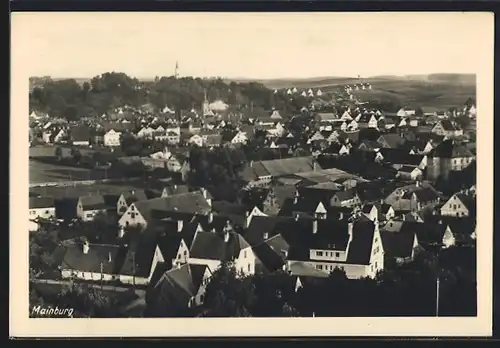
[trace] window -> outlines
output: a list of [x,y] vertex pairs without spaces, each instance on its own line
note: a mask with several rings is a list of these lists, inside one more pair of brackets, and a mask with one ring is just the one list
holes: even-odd
[[453,210],[456,210],[457,209],[457,205],[455,204],[453,204]]
[[187,256],[187,250],[184,250],[184,256]]
[[45,214],[49,214],[49,210],[47,210],[46,209]]
[[248,272],[251,272],[251,264],[248,264]]
[[136,214],[134,213],[133,214],[132,212],[131,217],[133,220],[136,216]]
[[135,206],[132,205],[131,208],[132,212],[133,211],[135,210]]
[[340,257],[340,252],[335,252],[335,257],[338,258]]
[[321,251],[317,251],[316,254],[316,256],[323,256],[323,252]]
[[323,268],[323,266],[321,265],[317,265],[317,269],[322,270]]
[[247,256],[247,252],[245,249],[243,256],[245,259]]

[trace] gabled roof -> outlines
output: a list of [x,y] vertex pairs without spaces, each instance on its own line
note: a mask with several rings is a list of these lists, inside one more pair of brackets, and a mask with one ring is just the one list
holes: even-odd
[[456,129],[456,128],[450,120],[440,120],[439,122],[444,130],[447,131],[455,131]]
[[399,233],[416,233],[418,242],[425,245],[437,244],[441,244],[447,227],[445,224],[441,224],[425,222],[424,223],[414,222],[407,222],[403,222]]
[[416,155],[418,154],[413,155],[409,153],[406,149],[398,148],[400,149],[388,148],[380,148],[380,153],[383,157],[385,161],[392,164],[403,165],[408,165],[417,166],[421,163],[425,156],[426,155]]
[[81,125],[81,126],[72,127],[70,130],[70,136],[72,141],[89,141],[91,134],[90,136],[90,131],[88,127],[86,126]]
[[99,244],[89,244],[88,254],[84,253],[82,243],[74,242],[68,242],[61,246],[64,250],[61,265],[61,269],[73,270],[83,272],[103,273],[106,274],[118,274],[121,267],[120,257],[118,257],[121,250],[119,246],[115,245]]
[[196,214],[207,214],[211,209],[207,201],[200,191],[193,192],[165,197],[154,198],[152,199],[134,202],[134,204],[143,217],[148,221],[151,219],[151,212],[154,210],[168,212],[180,212]]
[[162,195],[164,197],[181,194],[189,193],[189,187],[186,185],[170,185],[163,188]]
[[449,158],[453,158],[474,157],[470,150],[467,149],[464,145],[455,143],[453,140],[449,139],[444,141],[439,144],[430,152],[429,157]]
[[55,201],[53,197],[30,197],[29,200],[29,208],[32,209],[50,208],[54,208],[55,206]]
[[197,232],[190,249],[190,256],[191,258],[225,261],[232,261],[238,257],[240,250],[250,246],[239,234],[233,232],[229,234],[229,238],[227,242],[224,239],[224,235],[222,234],[211,232]]
[[456,193],[455,195],[466,207],[469,211],[474,211],[476,207],[476,201],[475,197],[470,194],[462,193],[464,192],[458,192],[460,193]]
[[401,146],[405,143],[406,140],[398,134],[392,133],[385,133],[387,134],[383,134],[378,138],[377,142],[378,142],[385,147],[385,146],[384,142],[388,144],[389,148],[397,148]]
[[392,258],[406,258],[411,257],[413,250],[413,245],[415,237],[415,232],[411,230],[406,230],[402,232],[398,232],[382,231],[380,233],[385,255]]
[[207,269],[206,265],[197,265],[185,264],[178,268],[174,268],[164,273],[156,285],[152,296],[154,299],[154,311],[160,315],[167,313],[175,313],[184,310],[193,296],[197,294],[202,283],[203,277]]
[[145,200],[148,198],[147,197],[144,190],[129,190],[122,193],[122,194],[128,206],[129,205],[137,201]]
[[83,210],[93,210],[104,209],[106,206],[103,195],[90,195],[88,196],[81,196],[79,199],[82,205]]

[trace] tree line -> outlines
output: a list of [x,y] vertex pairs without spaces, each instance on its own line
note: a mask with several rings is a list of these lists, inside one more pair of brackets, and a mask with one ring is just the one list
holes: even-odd
[[200,107],[206,96],[209,101],[221,99],[236,109],[259,109],[269,110],[273,107],[286,111],[294,111],[308,104],[308,99],[300,96],[289,97],[283,93],[275,93],[262,84],[253,82],[246,83],[226,82],[221,79],[205,79],[189,77],[176,78],[172,76],[168,77],[158,77],[153,81],[142,81],[120,72],[106,72],[91,79],[81,84],[74,79],[66,79],[56,80],[45,78],[32,81],[32,88],[29,94],[30,111],[35,110],[45,112],[52,116],[65,118],[69,120],[77,120],[82,117],[94,117],[113,110],[118,107],[126,105],[138,108],[147,104],[150,110],[161,111],[165,106],[179,110],[189,110]]
[[[336,269],[326,278],[313,278],[301,277],[303,283],[297,287],[296,278],[283,271],[265,275],[260,274],[239,278],[234,268],[229,264],[223,264],[214,274],[206,289],[204,304],[200,306],[193,316],[216,317],[294,317],[401,316],[475,316],[477,299],[475,261],[475,248],[453,247],[434,255],[422,251],[412,263],[397,266],[381,273],[376,278],[348,279],[343,271]],[[440,280],[440,288],[436,287],[438,275]],[[439,302],[436,298],[439,290]]]

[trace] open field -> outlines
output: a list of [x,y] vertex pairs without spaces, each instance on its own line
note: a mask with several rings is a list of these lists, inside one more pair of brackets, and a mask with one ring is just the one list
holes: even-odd
[[105,179],[106,173],[101,170],[92,170],[74,167],[49,164],[30,159],[29,164],[29,183],[36,183],[50,182],[63,181],[71,181],[86,180]]
[[[363,78],[363,82],[368,82],[372,84],[385,83],[395,83],[398,85],[404,85],[405,83],[418,82],[436,83],[450,85],[470,85],[475,86],[476,82],[476,78],[474,74],[430,74],[428,75],[416,75],[394,76],[390,75],[386,76],[376,76]],[[269,88],[288,88],[292,87],[301,88],[321,88],[331,86],[342,86],[346,84],[351,84],[358,83],[359,79],[352,77],[314,77],[316,78],[293,79],[280,79],[258,80],[252,80],[266,85]],[[236,81],[252,81],[250,80],[241,79]]]
[[154,192],[159,196],[161,193],[161,188],[158,184],[154,186],[149,184],[143,180],[137,180],[124,183],[97,183],[90,185],[77,184],[70,186],[61,186],[53,187],[55,186],[43,187],[31,187],[29,192],[43,196],[50,196],[58,199],[66,197],[77,197],[85,195],[102,194],[108,194],[115,195],[127,191],[145,189]]

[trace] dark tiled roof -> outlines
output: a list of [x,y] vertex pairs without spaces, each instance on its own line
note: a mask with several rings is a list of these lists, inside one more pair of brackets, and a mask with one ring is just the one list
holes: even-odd
[[157,244],[154,242],[147,240],[143,240],[138,243],[131,244],[124,259],[123,264],[120,270],[120,274],[127,275],[134,275],[138,277],[147,277],[150,275],[153,259],[154,254]]
[[460,192],[461,193],[457,193],[456,196],[466,207],[469,211],[474,211],[476,208],[476,199],[473,195]]
[[446,131],[455,131],[456,129],[456,128],[450,120],[441,120],[440,122],[442,126],[442,128]]
[[385,255],[392,258],[406,258],[412,255],[415,233],[410,230],[405,232],[398,232],[382,231],[380,232]]
[[147,197],[144,191],[145,190],[131,190],[122,193],[128,205],[135,202],[148,199],[147,198]]
[[30,197],[29,200],[29,208],[31,209],[50,208],[54,208],[55,206],[55,201],[53,197]]
[[416,155],[409,154],[409,151],[406,149],[396,149],[384,148],[379,151],[384,158],[384,160],[392,164],[405,165],[409,165],[418,166],[424,158],[424,155],[420,155],[414,154]]
[[224,261],[232,261],[238,257],[240,250],[249,246],[247,242],[237,233],[230,233],[228,241],[226,242],[223,235],[212,232],[197,232],[190,249],[190,257],[194,258]]
[[162,194],[162,195],[167,196],[168,194],[168,196],[180,194],[189,193],[189,187],[186,185],[172,185],[164,187]]
[[441,244],[446,228],[445,224],[430,223],[426,222],[422,223],[414,222],[406,222],[406,221],[402,223],[399,233],[416,233],[419,244],[429,245],[436,244]]
[[90,137],[90,131],[88,127],[86,126],[76,126],[78,127],[73,127],[70,129],[71,139],[74,141],[89,141]]
[[450,139],[442,142],[437,146],[430,152],[429,157],[452,158],[470,157],[474,157],[472,153],[464,145],[455,143]]
[[211,209],[207,201],[201,192],[192,192],[190,193],[182,194],[166,197],[155,198],[153,199],[135,202],[134,204],[144,218],[148,221],[151,219],[151,212],[154,210],[168,212],[179,212],[197,214],[207,214]]
[[375,225],[371,222],[358,222],[354,223],[353,230],[353,237],[350,245],[348,254],[346,262],[352,264],[358,264],[365,265],[369,264],[371,252],[375,230]]
[[186,264],[178,268],[174,268],[164,273],[153,291],[152,300],[155,313],[160,315],[168,313],[173,314],[186,308],[191,298],[196,295],[199,290],[203,276],[207,267],[203,265],[192,265]]
[[102,272],[106,274],[118,274],[121,267],[120,254],[122,251],[119,246],[113,245],[93,244],[89,244],[88,254],[84,253],[82,243],[73,242],[75,243],[66,243],[63,247],[65,250],[61,265],[61,269],[65,269],[86,272],[101,273],[101,263],[102,265]]
[[105,205],[104,197],[101,195],[91,195],[87,196],[84,196],[80,197],[80,201],[84,210],[93,210],[102,209],[106,208],[106,203]]
[[261,216],[253,216],[248,227],[244,232],[243,236],[248,243],[253,246],[261,244],[265,241],[264,234],[267,233],[269,238],[274,236],[279,232],[275,232],[275,228],[278,223],[291,219],[287,217]]

